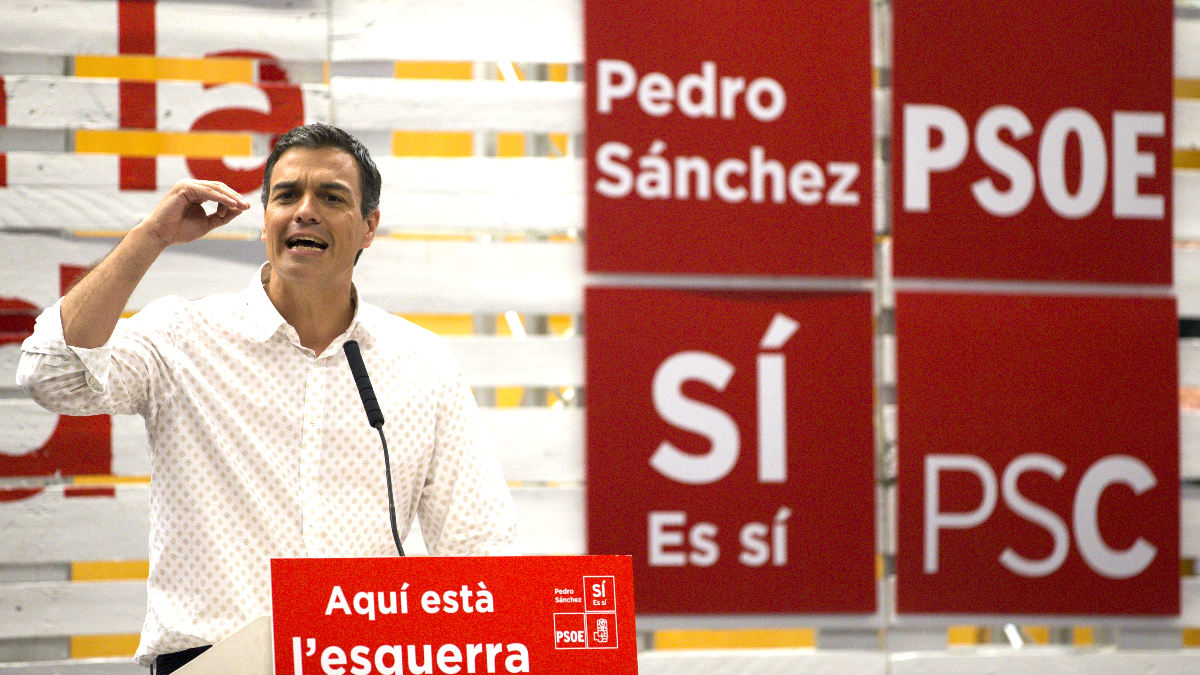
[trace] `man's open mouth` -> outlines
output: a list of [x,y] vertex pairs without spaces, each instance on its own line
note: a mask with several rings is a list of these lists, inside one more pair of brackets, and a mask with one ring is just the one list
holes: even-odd
[[288,249],[304,248],[305,249],[323,250],[327,248],[328,244],[315,238],[303,236],[297,236],[288,239],[285,243]]

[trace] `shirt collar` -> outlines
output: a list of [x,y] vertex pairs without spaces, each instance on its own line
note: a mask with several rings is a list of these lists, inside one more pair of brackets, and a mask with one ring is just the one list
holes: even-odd
[[[287,323],[266,294],[265,286],[270,277],[270,262],[263,262],[251,282],[243,292],[247,312],[246,317],[248,324],[248,337],[259,342],[265,342],[277,333]],[[354,315],[345,334],[347,339],[361,339],[373,337],[367,326],[361,319],[363,312],[357,289],[352,282],[351,291],[351,299],[354,306]]]

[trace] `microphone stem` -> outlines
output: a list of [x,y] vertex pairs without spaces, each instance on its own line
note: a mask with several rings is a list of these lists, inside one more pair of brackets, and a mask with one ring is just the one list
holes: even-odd
[[377,430],[380,435],[384,456],[387,489],[389,518],[393,539],[399,556],[404,557],[405,555],[398,532],[394,502],[389,453],[383,430],[382,425],[378,425]]

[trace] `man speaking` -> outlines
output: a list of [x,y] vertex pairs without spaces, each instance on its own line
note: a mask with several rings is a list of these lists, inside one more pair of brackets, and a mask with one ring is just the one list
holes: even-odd
[[136,661],[168,674],[254,618],[270,613],[269,558],[385,556],[394,553],[381,439],[369,425],[342,345],[357,341],[381,408],[392,453],[390,467],[401,537],[418,516],[428,550],[435,555],[484,555],[508,552],[514,537],[514,507],[495,456],[481,436],[476,404],[448,347],[433,335],[362,300],[351,278],[358,255],[371,244],[379,223],[380,174],[366,150],[352,135],[329,125],[313,124],[295,128],[279,139],[265,164],[263,184],[265,263],[244,290],[191,301],[169,296],[152,302],[131,319],[119,319],[135,287],[166,247],[195,240],[250,208],[236,191],[216,181],[181,181],[88,275],[38,318],[34,333],[24,343],[17,381],[44,408],[62,414],[140,414],[146,421],[151,459],[148,607]]

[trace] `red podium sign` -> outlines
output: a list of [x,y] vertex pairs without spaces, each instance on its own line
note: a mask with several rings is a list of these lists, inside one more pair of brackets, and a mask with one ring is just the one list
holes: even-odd
[[573,675],[584,672],[624,675],[637,673],[635,625],[631,560],[620,556],[557,556],[549,557],[509,557],[281,559],[271,560],[275,672],[297,675],[366,675],[531,673],[537,675]]

